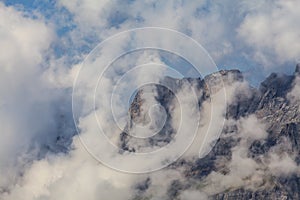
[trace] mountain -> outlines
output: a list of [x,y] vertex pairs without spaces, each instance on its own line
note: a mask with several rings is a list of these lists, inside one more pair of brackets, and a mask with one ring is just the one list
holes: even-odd
[[[300,161],[300,118],[299,101],[290,98],[293,88],[297,86],[297,79],[300,73],[300,64],[298,64],[294,74],[288,75],[273,73],[262,82],[258,88],[248,87],[247,92],[243,91],[235,94],[235,100],[227,105],[226,121],[220,137],[212,149],[205,157],[194,159],[181,158],[167,168],[183,170],[184,178],[172,181],[168,188],[168,199],[178,199],[181,193],[192,188],[201,191],[208,191],[208,198],[224,200],[261,199],[300,199],[300,177],[297,172]],[[223,70],[202,78],[190,78],[178,79],[167,77],[163,80],[161,85],[151,85],[145,86],[138,91],[131,105],[129,112],[130,119],[120,138],[120,145],[124,151],[134,152],[142,149],[136,139],[128,134],[133,128],[134,124],[147,121],[147,116],[142,107],[144,102],[143,93],[155,90],[155,99],[166,111],[167,118],[163,127],[158,134],[143,141],[142,145],[149,147],[157,146],[158,148],[167,144],[174,138],[174,129],[172,125],[172,115],[169,104],[173,103],[177,92],[183,88],[187,82],[198,90],[197,94],[200,110],[205,101],[209,101],[211,95],[221,89],[223,84],[230,85],[244,82],[242,73],[237,70]],[[250,139],[246,136],[240,136],[238,122],[251,117],[264,124],[264,129],[267,134],[265,138],[258,138]],[[137,187],[139,194],[136,199],[147,199],[147,191],[151,186],[151,176]],[[250,168],[254,172],[247,176],[239,175],[240,164],[250,162],[256,167]],[[209,189],[214,182],[213,177],[222,177],[229,180],[228,185],[220,187],[215,190]],[[239,164],[234,164],[236,155],[241,156],[236,152],[244,152]],[[250,128],[255,132],[256,128],[256,123],[250,124]],[[232,184],[230,180],[235,181],[232,177],[237,178],[239,184]],[[276,162],[272,162],[272,159],[277,159],[280,166],[276,166]],[[254,184],[256,176],[260,180]],[[294,163],[289,166],[289,162]],[[240,150],[244,148],[245,152]],[[236,123],[228,123],[232,121]]]

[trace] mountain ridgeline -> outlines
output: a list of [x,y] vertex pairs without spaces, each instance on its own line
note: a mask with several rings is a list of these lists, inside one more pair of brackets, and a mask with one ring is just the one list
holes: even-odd
[[[277,145],[281,147],[275,152],[285,153],[292,156],[293,161],[298,167],[300,163],[300,119],[299,100],[292,101],[289,95],[295,86],[297,77],[300,75],[300,64],[298,64],[293,75],[286,75],[273,73],[262,82],[258,88],[250,87],[246,95],[240,94],[233,103],[227,104],[226,120],[233,120],[237,121],[243,118],[253,115],[261,122],[265,123],[265,129],[267,133],[267,137],[263,139],[255,139],[247,146],[245,159],[253,161],[258,166],[264,166],[264,158],[267,155],[271,156]],[[183,173],[184,179],[175,180],[168,186],[167,195],[169,199],[180,199],[180,194],[184,191],[192,188],[201,191],[208,187],[212,183],[210,179],[212,174],[219,174],[225,178],[228,174],[235,175],[235,170],[230,166],[233,159],[233,152],[241,143],[241,138],[236,136],[239,134],[236,124],[225,123],[223,130],[220,137],[210,152],[205,157],[191,160],[183,158],[180,159],[167,168],[176,170],[178,168],[183,169]],[[164,126],[159,133],[143,142],[144,145],[161,147],[170,142],[174,136],[173,126],[168,118],[171,118],[169,104],[174,101],[176,91],[180,90],[186,81],[202,91],[203,92],[197,94],[200,108],[203,102],[210,99],[210,93],[222,88],[221,83],[236,82],[243,82],[243,76],[241,72],[237,70],[221,70],[221,71],[207,76],[203,78],[192,78],[176,79],[167,77],[162,81],[170,87],[156,86],[156,100],[166,109],[167,119]],[[261,184],[250,187],[248,182],[253,180],[250,176],[241,178],[246,184],[229,186],[223,190],[217,190],[209,193],[207,198],[222,200],[263,199],[300,199],[300,177],[298,173],[294,172],[289,174],[273,175],[268,172],[268,168],[260,167],[260,176],[264,178]],[[134,98],[129,111],[130,120],[120,138],[120,145],[123,150],[134,152],[138,150],[139,146],[127,132],[133,127],[132,121],[138,121],[141,117],[141,106],[143,103],[142,94],[144,89],[140,89]],[[137,199],[147,199],[147,191],[151,186],[151,177],[144,182],[137,186],[138,194]],[[206,86],[210,84],[210,89]],[[285,143],[289,145],[280,145]]]

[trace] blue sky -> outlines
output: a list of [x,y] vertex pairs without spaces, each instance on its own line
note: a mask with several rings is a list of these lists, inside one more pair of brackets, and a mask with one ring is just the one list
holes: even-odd
[[[114,1],[110,2],[102,1],[97,2],[80,0],[68,2],[63,0],[57,1],[50,0],[44,1],[31,0],[27,1],[15,0],[6,0],[4,5],[11,6],[33,18],[41,18],[52,27],[57,37],[52,46],[56,57],[67,57],[68,62],[75,63],[82,61],[81,55],[92,50],[97,44],[110,35],[127,29],[148,26],[157,26],[170,28],[188,34],[204,46],[215,61],[220,69],[228,69],[237,68],[244,72],[245,77],[255,86],[271,72],[292,73],[299,58],[298,53],[300,48],[295,45],[290,45],[294,52],[277,59],[289,49],[276,44],[276,35],[283,36],[277,38],[286,46],[294,39],[299,39],[299,30],[291,27],[296,14],[292,12],[291,7],[283,1],[277,1],[273,3],[267,0],[251,3],[235,1],[196,1],[192,3],[188,1],[161,2],[149,1],[144,4],[137,1]],[[277,14],[282,16],[289,26],[285,30],[277,27],[276,17],[273,16]],[[264,32],[263,28],[259,30],[258,18],[262,20],[265,26],[274,27],[274,33]],[[266,37],[270,39],[264,45],[260,37]],[[157,20],[155,16],[160,16],[161,20]],[[293,39],[288,39],[290,34]],[[172,17],[176,17],[173,22]]]

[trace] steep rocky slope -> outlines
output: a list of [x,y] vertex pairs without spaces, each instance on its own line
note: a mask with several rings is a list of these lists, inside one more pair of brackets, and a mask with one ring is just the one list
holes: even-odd
[[[297,65],[294,75],[281,75],[273,73],[261,83],[259,88],[249,88],[246,95],[242,93],[237,97],[235,102],[227,106],[226,120],[238,120],[248,116],[254,115],[258,120],[266,124],[267,138],[254,140],[247,147],[247,153],[246,157],[263,166],[264,159],[267,157],[277,148],[276,152],[280,154],[285,153],[289,154],[298,166],[300,162],[300,118],[299,101],[291,101],[288,96],[295,84],[295,80],[300,72],[300,65]],[[183,172],[186,181],[176,180],[169,186],[168,195],[170,199],[180,199],[180,193],[190,188],[195,188],[194,184],[209,184],[208,179],[212,173],[218,173],[223,175],[232,174],[231,170],[228,166],[232,159],[233,149],[240,145],[241,139],[238,135],[238,129],[235,124],[226,123],[221,136],[210,153],[203,158],[194,160],[182,159],[168,167],[171,169],[182,168]],[[300,199],[300,176],[296,173],[275,176],[261,167],[262,176],[264,177],[263,183],[254,187],[239,186],[229,187],[225,190],[221,190],[209,196],[210,199],[274,199]],[[157,94],[156,99],[166,110],[169,118],[169,108],[168,106],[174,97],[174,92],[180,89],[185,82],[188,82],[203,92],[197,93],[200,107],[204,101],[210,99],[210,93],[221,89],[221,78],[225,83],[232,82],[243,82],[243,75],[237,70],[223,71],[217,73],[207,76],[203,79],[184,79],[180,80],[169,78],[163,80],[170,85],[171,89],[157,85]],[[168,118],[164,127],[158,134],[147,141],[145,144],[162,146],[169,142],[173,136],[172,127]],[[129,113],[132,121],[140,116],[140,109],[143,102],[141,96],[144,90],[140,90],[135,97],[132,103]],[[135,147],[130,145],[135,144],[130,142],[134,139],[125,132],[129,132],[132,125],[130,121],[126,129],[128,129],[121,134],[120,143],[124,150],[135,151]],[[147,179],[142,188],[137,187],[137,190],[146,191],[151,185],[151,180]],[[202,186],[196,187],[201,191]],[[206,87],[210,84],[210,90]],[[139,198],[144,198],[142,194]]]

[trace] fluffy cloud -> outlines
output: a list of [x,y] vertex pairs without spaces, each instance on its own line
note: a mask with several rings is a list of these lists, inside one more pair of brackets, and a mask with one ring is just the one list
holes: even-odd
[[[52,104],[55,100],[55,92],[48,90],[47,81],[41,80],[42,69],[44,58],[49,47],[55,36],[51,28],[40,19],[33,19],[18,11],[11,7],[7,7],[0,3],[0,85],[0,109],[1,131],[0,154],[0,170],[6,172],[3,176],[7,175],[7,177],[2,177],[0,183],[0,188],[17,177],[10,176],[10,171],[14,170],[17,159],[17,155],[22,154],[27,151],[29,147],[33,148],[39,137],[44,141],[56,137],[46,134],[51,133],[56,125],[54,122],[54,108]],[[27,158],[24,156],[18,158],[19,161]]]
[[[49,47],[51,42],[54,38],[54,33],[48,25],[43,22],[43,19],[36,19],[36,20],[26,17],[24,13],[16,11],[13,7],[7,7],[1,3],[0,5],[1,13],[0,12],[1,18],[0,22],[1,30],[1,46],[0,50],[1,56],[0,61],[2,66],[0,70],[4,70],[2,74],[5,72],[10,73],[14,73],[17,67],[20,73],[31,73],[36,72],[40,69],[35,66],[43,60],[43,54]],[[16,78],[21,78],[20,75],[16,74]]]
[[264,6],[255,8],[245,18],[238,30],[239,34],[247,44],[254,49],[253,58],[267,67],[270,67],[287,62],[294,62],[299,61],[300,47],[299,43],[295,42],[300,39],[300,28],[297,26],[300,15],[298,11],[300,8],[300,1],[291,1],[277,0],[273,3],[269,4],[264,3]]
[[299,168],[293,158],[291,157],[285,152],[286,153],[282,153],[282,155],[279,155],[275,153],[270,153],[270,163],[268,164],[269,170],[270,168],[271,173],[277,176],[283,175],[284,176],[291,175],[291,174],[299,172]]
[[[256,64],[264,65],[267,71],[276,63],[282,64],[299,59],[300,49],[298,43],[300,30],[296,25],[299,18],[299,2],[278,0],[274,4],[268,0],[251,2],[230,1],[214,2],[202,0],[196,1],[109,1],[79,0],[73,1],[59,0],[57,6],[66,8],[73,17],[74,29],[64,34],[63,38],[57,38],[51,25],[47,24],[43,18],[34,18],[12,8],[0,3],[0,117],[2,124],[0,148],[0,192],[3,199],[94,199],[124,199],[135,198],[137,185],[151,177],[151,186],[145,195],[158,199],[166,198],[169,185],[175,180],[185,181],[180,170],[166,170],[148,175],[131,175],[117,172],[102,165],[92,159],[82,146],[79,139],[75,137],[72,146],[73,150],[66,154],[45,153],[39,146],[56,144],[57,135],[72,134],[73,124],[64,125],[64,117],[71,121],[70,105],[65,105],[61,91],[68,93],[79,69],[78,58],[86,57],[86,44],[90,49],[98,42],[115,33],[126,29],[147,26],[158,26],[175,29],[190,35],[206,47],[218,64],[241,64],[254,58]],[[206,199],[208,194],[240,186],[252,187],[262,183],[264,170],[268,170],[273,175],[288,175],[299,172],[292,156],[273,150],[262,159],[262,164],[247,156],[248,146],[255,140],[260,140],[266,137],[265,126],[254,115],[233,122],[238,128],[239,145],[233,148],[232,159],[227,166],[229,174],[211,173],[207,179],[214,186],[204,188],[204,191],[190,190],[180,193],[180,199]],[[203,102],[200,124],[200,137],[195,140],[191,149],[186,153],[184,158],[192,160],[199,155],[199,150],[205,138],[208,143],[200,150],[200,156],[206,155],[218,137],[223,124],[226,106],[222,100],[223,92],[219,92],[209,101]],[[110,110],[109,99],[100,98],[110,93],[123,73],[129,70],[128,66],[144,64],[150,62],[165,64],[159,54],[154,52],[139,54],[127,59],[123,57],[116,70],[106,71],[98,97],[103,101],[96,105],[102,108],[97,114],[110,134],[110,139],[119,140],[119,127],[112,127],[110,122],[106,117]],[[105,144],[93,139],[97,137],[98,129],[91,122],[94,113],[83,109],[85,116],[79,119],[79,126],[83,139],[87,137],[92,138],[91,144],[101,152],[107,151]],[[151,65],[151,69],[136,71],[129,79],[134,81],[130,87],[134,88],[145,82],[153,80],[158,81],[166,72]],[[59,59],[49,53],[52,43],[71,40],[68,49],[75,48],[75,56],[64,55]],[[236,101],[235,95],[237,91],[247,95],[248,86],[244,82],[226,86],[228,104]],[[191,88],[185,88],[177,94],[182,100],[181,105],[185,111],[195,111],[194,100],[190,100]],[[191,135],[191,129],[198,123],[195,112],[183,112],[183,130]],[[97,66],[112,58],[112,52],[121,52],[125,49],[122,42],[109,47],[102,58],[93,64]],[[179,41],[165,40],[158,35],[146,34],[142,37],[171,46],[178,46]],[[291,102],[298,98],[298,77],[295,82],[295,87],[289,95]],[[174,108],[173,126],[180,121],[179,108]],[[127,112],[126,107],[121,107],[118,103],[123,101],[122,95],[116,99],[117,110]],[[85,82],[89,83],[99,75],[91,70]],[[157,102],[155,96],[147,97],[146,108]],[[133,159],[124,164],[129,167],[134,167],[140,164]],[[196,57],[194,49],[185,49],[188,53]],[[152,158],[158,163],[167,157],[158,157]],[[81,92],[85,92],[93,86],[88,84]],[[215,120],[213,126],[208,126],[212,116]],[[113,151],[108,157],[115,157],[119,152]],[[177,138],[181,147],[185,138]],[[119,87],[125,90],[129,82]],[[209,128],[208,139],[202,134],[207,132]],[[150,117],[156,116],[160,112],[154,112]],[[147,166],[149,159],[145,159],[143,163]],[[180,149],[173,149],[175,153],[180,153]],[[88,103],[94,99],[87,99]]]
[[87,198],[88,199],[130,199],[134,193],[133,186],[135,182],[140,177],[128,174],[120,173],[101,165],[86,152],[79,140],[75,140],[73,144],[76,150],[72,151],[69,155],[50,155],[45,159],[39,161],[35,161],[25,172],[24,175],[19,182],[10,192],[2,194],[2,198],[7,200],[22,199],[26,200],[51,199],[58,199],[62,198],[67,200]]
[[269,188],[272,184],[272,180],[270,183],[270,177],[284,177],[299,173],[299,168],[295,161],[295,155],[288,154],[291,144],[287,138],[282,138],[281,142],[280,142],[270,149],[267,153],[262,155],[257,158],[253,158],[249,156],[249,148],[254,140],[262,140],[267,138],[266,125],[260,122],[254,114],[245,118],[242,118],[237,121],[230,121],[229,124],[236,124],[238,128],[236,132],[233,136],[238,142],[238,144],[232,148],[232,154],[230,162],[224,167],[226,173],[214,172],[208,175],[205,179],[206,186],[201,191],[211,195],[226,191],[227,190],[234,190],[242,187],[251,190],[255,191],[257,187],[264,188]]
[[79,0],[73,1],[62,0],[58,1],[59,5],[66,7],[69,11],[75,14],[75,21],[81,26],[83,26],[80,28],[87,28],[95,26],[99,26],[102,27],[106,25],[107,16],[109,15],[109,12],[107,12],[107,8],[111,3],[107,0],[102,1],[86,0]]
[[187,190],[183,192],[182,192],[180,196],[180,199],[185,200],[204,200],[208,199],[207,195],[205,193],[201,193],[200,191],[193,190],[189,191],[191,190]]
[[[264,167],[257,162],[253,159],[248,156],[248,150],[250,146],[254,140],[259,140],[264,139],[268,136],[265,130],[265,125],[260,122],[254,115],[252,115],[246,118],[242,118],[237,121],[229,121],[228,123],[232,125],[236,125],[238,129],[233,137],[238,138],[239,142],[238,145],[232,148],[232,155],[230,161],[225,168],[229,171],[225,174],[217,172],[213,172],[205,179],[208,183],[206,188],[202,190],[209,194],[214,194],[230,189],[238,188],[242,186],[248,188],[256,188],[254,187],[263,183]],[[253,123],[257,128],[253,130]]]
[[[162,2],[158,1],[130,1],[102,2],[91,0],[72,1],[72,2],[61,0],[58,5],[65,7],[74,15],[74,20],[79,29],[72,30],[71,35],[75,44],[86,44],[85,40],[92,35],[96,42],[121,31],[133,28],[152,26],[174,29],[190,35],[208,49],[210,53],[216,60],[220,60],[226,55],[232,53],[233,47],[231,38],[235,33],[233,28],[227,26],[227,21],[220,13],[226,12],[226,14],[235,13],[235,5],[239,1],[226,1],[226,3],[216,4],[212,4],[205,0],[193,1],[166,1]],[[229,16],[233,20],[240,19],[233,16]],[[235,24],[236,22],[230,22]]]
[[299,16],[299,2],[291,1],[277,0],[273,2],[266,0],[261,1],[257,0],[249,2],[236,0],[232,1],[227,0],[222,2],[202,0],[190,2],[191,1],[166,1],[162,2],[153,0],[149,1],[119,1],[113,2],[86,0],[82,0],[69,2],[62,0],[57,5],[67,8],[74,17],[74,21],[77,27],[71,31],[68,37],[73,38],[71,42],[79,47],[86,46],[93,47],[100,41],[118,32],[129,29],[148,26],[152,26],[168,28],[180,31],[191,36],[204,46],[216,62],[218,66],[226,66],[239,68],[248,71],[251,79],[262,79],[261,70],[265,76],[272,71],[286,71],[281,66],[287,66],[292,68],[295,62],[299,60],[299,45],[295,41],[299,40],[300,29],[296,26]]

